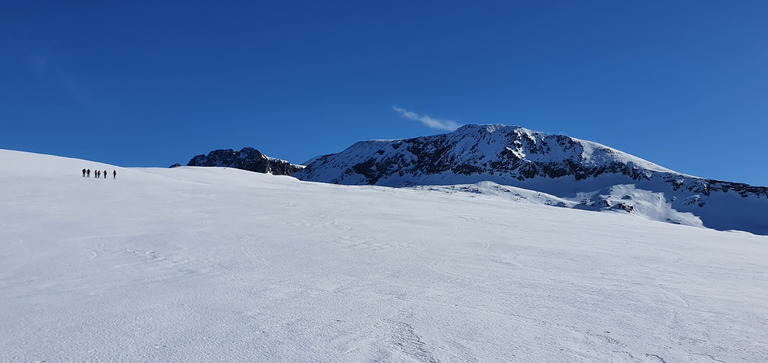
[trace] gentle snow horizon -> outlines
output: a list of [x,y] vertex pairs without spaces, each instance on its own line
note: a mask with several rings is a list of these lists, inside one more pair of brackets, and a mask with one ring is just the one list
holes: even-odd
[[[558,208],[487,194],[457,192],[448,188],[396,188],[324,184],[227,168],[126,168],[79,159],[0,150],[0,297],[0,361],[418,361],[608,361],[615,362],[768,361],[768,278],[768,237],[650,221],[625,214]],[[81,168],[117,171],[117,178],[98,179],[81,177]]]

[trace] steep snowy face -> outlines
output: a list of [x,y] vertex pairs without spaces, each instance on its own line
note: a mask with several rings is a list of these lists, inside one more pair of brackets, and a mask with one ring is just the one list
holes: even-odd
[[650,178],[652,172],[672,172],[663,167],[596,143],[581,140],[562,135],[550,135],[515,126],[493,125],[466,125],[451,133],[403,140],[358,142],[341,153],[323,156],[312,160],[306,169],[296,175],[299,179],[346,184],[374,184],[392,186],[431,183],[440,177],[442,181],[434,184],[454,184],[453,180],[461,182],[491,180],[503,182],[518,181],[539,178],[553,178],[570,177],[576,181],[599,176],[606,173],[625,175],[633,179]]
[[211,151],[208,155],[201,154],[196,156],[190,160],[187,166],[205,166],[228,167],[263,173],[268,173],[276,175],[291,175],[303,167],[294,165],[286,161],[268,157],[254,148],[246,147],[239,151],[231,149],[223,149]]
[[[647,218],[677,223],[700,225],[721,230],[736,229],[768,235],[768,221],[764,217],[768,212],[768,188],[702,178],[681,174],[642,159],[603,145],[562,135],[551,135],[515,126],[495,125],[466,125],[451,133],[403,140],[358,142],[342,152],[318,157],[308,162],[306,168],[292,175],[302,180],[344,184],[368,184],[398,187],[421,185],[449,185],[470,184],[488,181],[547,193],[577,203],[574,207],[595,210],[618,210]],[[697,219],[671,217],[677,213],[692,213]],[[629,187],[636,192],[620,194]]]

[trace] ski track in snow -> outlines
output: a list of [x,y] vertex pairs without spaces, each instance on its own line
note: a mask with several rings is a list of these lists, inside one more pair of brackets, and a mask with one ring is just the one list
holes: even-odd
[[[768,361],[768,279],[768,237],[653,222],[626,215],[556,208],[488,195],[322,184],[225,168],[120,168],[79,160],[0,150],[0,160],[5,166],[0,183],[0,361],[361,361],[472,362],[495,361],[538,362],[753,362]],[[118,170],[117,180],[80,177],[81,168]]]

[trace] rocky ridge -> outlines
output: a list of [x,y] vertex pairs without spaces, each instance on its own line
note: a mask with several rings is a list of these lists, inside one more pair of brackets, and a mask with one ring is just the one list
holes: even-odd
[[[603,145],[562,135],[554,135],[533,131],[521,127],[498,125],[466,125],[451,133],[409,139],[359,142],[339,153],[320,156],[308,161],[304,169],[293,175],[302,180],[354,185],[364,184],[403,187],[422,185],[448,185],[469,184],[487,181],[544,192],[559,197],[577,201],[579,206],[586,208],[620,210],[631,213],[636,211],[635,207],[653,198],[658,208],[670,208],[677,213],[691,213],[701,220],[705,226],[718,229],[739,229],[768,235],[768,222],[762,217],[768,213],[768,188],[685,175]],[[631,185],[643,193],[633,192],[628,195],[614,195],[621,185]],[[677,218],[668,218],[668,222],[681,223]]]
[[246,147],[238,151],[231,149],[223,149],[211,151],[207,155],[203,154],[193,157],[186,166],[228,167],[235,168],[262,173],[269,173],[275,175],[291,175],[302,169],[302,166],[292,164],[286,161],[268,157],[252,147]]

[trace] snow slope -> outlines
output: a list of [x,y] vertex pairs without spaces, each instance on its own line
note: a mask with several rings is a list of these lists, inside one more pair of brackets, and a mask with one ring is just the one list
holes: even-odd
[[[284,362],[385,361],[649,362],[768,361],[768,237],[654,222],[624,214],[549,207],[505,197],[508,193],[447,193],[438,190],[331,185],[233,169],[186,167],[170,169],[117,168],[88,161],[0,150],[0,350],[0,361],[280,361]],[[81,168],[117,169],[117,180],[80,177]]]
[[572,197],[560,197],[542,192],[498,184],[486,181],[469,185],[447,185],[417,186],[412,188],[420,190],[440,191],[448,193],[470,193],[492,195],[496,197],[525,203],[606,212],[628,213],[632,216],[653,220],[698,227],[704,227],[700,218],[692,213],[676,211],[663,194],[636,188],[635,184],[622,185],[618,184],[607,188],[589,193],[578,193]]

